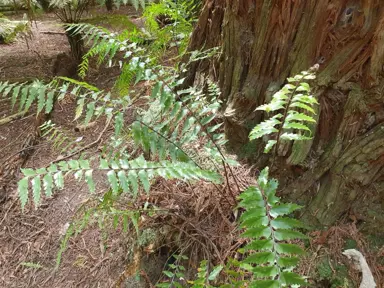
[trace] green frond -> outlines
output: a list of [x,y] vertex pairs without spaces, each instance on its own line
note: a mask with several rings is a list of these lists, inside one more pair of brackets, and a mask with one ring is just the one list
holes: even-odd
[[[221,165],[222,161],[228,160],[220,154],[218,147],[222,147],[226,142],[224,135],[219,129],[223,123],[217,123],[217,119],[219,114],[220,103],[215,100],[210,101],[202,90],[191,89],[180,91],[176,94],[168,86],[161,82],[157,82],[154,86],[150,98],[155,100],[151,104],[148,110],[140,114],[132,126],[132,134],[136,145],[139,145],[146,152],[150,152],[153,157],[159,157],[159,159],[166,159],[169,157],[174,160],[186,162],[192,161],[201,163],[208,160],[203,160],[201,152],[195,151],[194,146],[199,147],[198,141],[205,138],[207,143],[204,147],[207,158]],[[218,93],[215,89],[213,83],[210,83],[210,90]],[[217,94],[211,99],[217,99]]]
[[[19,193],[23,208],[28,200],[28,182],[32,182],[33,198],[35,205],[39,205],[40,201],[42,190],[49,196],[53,194],[53,188],[62,189],[64,186],[64,175],[71,174],[80,182],[85,177],[85,181],[88,185],[90,191],[95,191],[95,184],[92,177],[93,170],[100,170],[105,172],[107,179],[114,194],[118,194],[121,191],[137,196],[140,185],[148,193],[150,189],[152,179],[156,177],[161,177],[167,179],[178,179],[182,181],[201,180],[216,182],[220,182],[220,175],[210,171],[203,170],[190,163],[174,162],[168,161],[152,162],[146,161],[142,156],[133,160],[123,159],[116,161],[99,158],[99,168],[91,168],[90,160],[76,160],[62,161],[56,164],[53,164],[46,168],[35,169],[22,169],[24,177],[19,183]],[[41,185],[42,178],[45,182]]]
[[18,110],[20,111],[25,110],[29,110],[33,103],[37,103],[37,112],[38,114],[42,112],[48,114],[52,111],[55,100],[58,94],[51,83],[46,84],[38,80],[28,83],[27,82],[21,83],[16,83],[0,82],[0,94],[5,98],[9,95],[11,95],[11,104],[13,109],[17,102],[19,107]]
[[15,39],[18,34],[25,34],[29,32],[30,32],[30,28],[29,23],[28,21],[22,21],[10,20],[6,18],[2,17],[0,17],[0,45],[2,43],[1,42],[6,43],[11,43]]
[[52,144],[53,148],[61,152],[65,152],[69,154],[76,150],[80,148],[80,145],[75,137],[70,136],[70,132],[58,127],[50,120],[40,125],[41,133],[41,137],[44,137]]
[[[121,6],[122,5],[126,5],[130,4],[131,5],[137,10],[140,8],[144,9],[146,7],[146,3],[149,3],[153,1],[151,0],[113,0],[113,3],[117,8]],[[97,1],[101,4],[105,4],[105,0],[99,0]]]
[[293,230],[304,226],[297,220],[285,217],[301,207],[295,204],[287,203],[281,203],[279,198],[275,195],[277,187],[277,181],[268,179],[268,167],[260,173],[257,186],[251,186],[239,196],[240,200],[239,206],[247,210],[241,215],[240,222],[240,226],[246,228],[242,236],[252,240],[243,248],[239,251],[247,255],[243,262],[243,268],[252,273],[254,278],[250,287],[276,287],[280,288],[286,285],[296,284],[305,285],[304,279],[296,273],[291,272],[293,266],[297,265],[297,259],[295,256],[305,253],[300,246],[286,242],[295,239],[301,239],[307,237],[299,231]]
[[141,41],[145,41],[139,35],[137,31],[130,32],[128,31],[124,31],[120,34],[113,33],[101,27],[99,27],[89,24],[82,23],[78,24],[70,24],[66,26],[66,30],[70,31],[74,34],[80,34],[86,40],[84,45],[91,45],[87,53],[83,55],[82,61],[79,66],[78,73],[81,78],[85,77],[89,67],[89,59],[98,56],[97,62],[99,66],[102,62],[109,62],[112,66],[112,62],[117,53],[122,54],[124,59],[129,59],[134,55],[143,55],[144,49],[138,46]]
[[[193,28],[191,18],[193,19],[195,11],[200,8],[192,1],[179,1],[175,2],[170,0],[164,0],[157,3],[153,3],[144,10],[143,16],[146,20],[145,24],[147,29],[153,36],[156,40],[152,44],[150,48],[154,52],[158,51],[162,54],[168,47],[176,47],[180,48],[180,54],[183,54],[187,46],[192,29]],[[172,24],[165,25],[159,21],[160,17],[166,19],[166,22],[170,22]]]
[[312,139],[313,126],[310,126],[306,123],[317,123],[313,117],[316,113],[313,105],[319,105],[316,99],[311,93],[311,89],[308,82],[316,78],[314,68],[309,71],[305,71],[292,78],[288,78],[288,83],[279,91],[273,95],[271,102],[260,106],[255,110],[260,111],[264,111],[268,113],[277,113],[277,114],[255,126],[252,130],[249,135],[250,140],[258,139],[264,137],[268,138],[264,152],[267,153],[274,147],[276,152],[281,141],[300,141]]

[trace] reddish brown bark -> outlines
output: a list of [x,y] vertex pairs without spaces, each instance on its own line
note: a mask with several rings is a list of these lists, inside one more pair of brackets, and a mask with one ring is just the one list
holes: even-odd
[[[297,180],[292,182],[280,179],[289,186],[284,191],[298,199],[303,195],[309,195],[313,200],[308,206],[308,216],[315,218],[323,224],[330,224],[354,205],[365,193],[372,192],[380,199],[383,188],[378,190],[372,187],[384,187],[384,135],[384,95],[383,67],[384,63],[384,4],[379,0],[234,0],[222,1],[208,0],[192,38],[190,50],[195,50],[222,44],[222,54],[219,63],[199,63],[189,71],[188,82],[192,83],[197,71],[208,74],[219,81],[225,103],[226,134],[232,145],[238,152],[245,148],[252,150],[257,163],[264,166],[268,160],[261,152],[259,143],[248,144],[248,134],[251,128],[262,120],[263,114],[254,112],[255,108],[266,101],[284,82],[286,78],[310,67],[316,63],[321,63],[317,81],[315,85],[320,104],[317,132],[313,141],[289,145],[279,156],[285,170],[300,174]],[[369,139],[365,146],[360,144]],[[212,18],[220,13],[220,17]]]

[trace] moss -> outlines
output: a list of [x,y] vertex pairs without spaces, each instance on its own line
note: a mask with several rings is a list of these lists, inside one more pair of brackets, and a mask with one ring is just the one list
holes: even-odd
[[97,15],[94,17],[86,19],[83,20],[83,22],[95,25],[98,25],[108,29],[125,30],[132,31],[136,29],[137,29],[136,25],[130,21],[128,17],[125,15],[118,14],[115,14],[111,15]]

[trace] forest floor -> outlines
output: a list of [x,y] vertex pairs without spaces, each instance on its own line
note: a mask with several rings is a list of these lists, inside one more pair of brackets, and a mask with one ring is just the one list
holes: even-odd
[[[44,199],[43,204],[36,208],[29,204],[23,212],[17,197],[16,185],[18,175],[6,192],[7,200],[0,204],[0,287],[114,287],[120,278],[130,266],[126,259],[133,248],[127,246],[128,241],[120,229],[110,229],[107,240],[96,223],[91,225],[76,237],[70,239],[67,249],[64,253],[58,270],[54,269],[61,243],[70,222],[74,219],[79,208],[90,200],[89,192],[86,186],[71,178],[66,179],[66,187],[49,199]],[[383,243],[378,240],[375,248],[358,230],[355,224],[349,221],[330,228],[326,231],[312,231],[308,256],[304,259],[300,270],[306,275],[316,275],[320,278],[315,287],[342,287],[346,276],[352,278],[356,284],[359,280],[358,272],[346,268],[341,251],[346,248],[358,248],[366,255],[377,281],[379,287],[384,287],[384,264],[380,258],[384,256]],[[43,15],[32,24],[32,35],[24,39],[19,37],[15,43],[0,46],[0,81],[27,81],[33,79],[47,80],[53,77],[53,67],[58,55],[62,53],[69,53],[69,47],[65,34],[54,15]],[[78,123],[72,121],[76,105],[75,100],[70,98],[64,103],[57,104],[51,120],[59,127],[67,131],[82,145],[92,143],[101,137],[99,142],[87,151],[88,155],[97,154],[104,140],[109,138],[113,132],[109,130],[104,131],[104,122],[100,120],[90,129],[76,132],[74,129]],[[34,110],[5,125],[0,125],[0,164],[2,167],[11,156],[19,154],[25,139],[34,129]],[[62,156],[62,151],[58,151],[47,139],[41,139],[32,154],[23,166],[33,168],[44,167]],[[101,88],[107,89],[111,87],[118,74],[117,68],[103,68],[92,73],[87,80]],[[0,99],[0,120],[12,113],[9,104]],[[104,179],[96,176],[96,195],[104,192],[108,186]],[[154,275],[161,272],[164,259],[159,261],[148,261]],[[125,281],[125,287],[140,287],[144,285],[133,278]],[[115,13],[122,15],[136,17],[136,12],[129,7]],[[97,20],[103,22],[103,17],[97,18],[98,11],[94,11]]]
[[[112,287],[126,267],[126,240],[117,236],[121,231],[112,231],[109,235],[108,245],[102,246],[104,240],[97,226],[91,226],[79,236],[69,241],[68,249],[62,258],[60,267],[55,273],[56,258],[62,238],[80,206],[89,200],[88,188],[69,178],[66,182],[66,188],[45,201],[39,208],[27,206],[23,213],[17,197],[16,181],[6,190],[7,200],[0,205],[0,287]],[[69,53],[70,48],[63,29],[54,15],[49,14],[38,18],[32,24],[32,34],[26,37],[19,37],[14,43],[0,46],[0,81],[27,81],[33,79],[47,80],[53,77],[53,67],[58,55],[62,53]],[[0,165],[4,166],[6,161],[19,153],[28,134],[34,131],[35,111],[31,111],[19,119],[0,127]],[[77,123],[72,121],[76,105],[74,99],[67,99],[66,103],[57,104],[51,120],[59,127],[69,132],[82,145],[86,145],[96,140],[105,126],[101,119],[92,128],[81,132],[74,132]],[[44,167],[61,155],[48,140],[42,138],[37,145],[33,154],[22,167]],[[113,68],[106,68],[99,73],[90,76],[92,82],[103,88],[110,87],[117,76]],[[12,113],[8,102],[0,101],[0,119]],[[103,134],[100,142],[87,152],[91,154],[99,153],[98,147],[113,133],[107,130]],[[97,190],[96,194],[104,192],[107,186],[96,174],[95,178]],[[117,12],[124,15],[135,15],[135,11],[129,8]],[[139,282],[133,279],[127,287],[141,287]]]

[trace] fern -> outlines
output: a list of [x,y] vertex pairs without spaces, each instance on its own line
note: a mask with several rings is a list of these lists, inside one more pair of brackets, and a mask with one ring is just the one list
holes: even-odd
[[[75,35],[82,34],[87,41],[85,45],[92,44],[88,52],[83,56],[81,64],[79,66],[79,76],[84,78],[88,69],[90,58],[98,56],[98,65],[107,60],[111,66],[112,61],[118,52],[123,53],[123,59],[129,59],[132,55],[141,56],[145,55],[150,61],[154,62],[158,59],[168,46],[177,46],[181,48],[180,53],[184,52],[189,39],[189,36],[192,31],[192,26],[191,21],[187,20],[189,8],[198,7],[194,4],[177,4],[167,0],[159,3],[153,3],[145,8],[144,15],[146,19],[146,24],[149,34],[136,31],[124,31],[120,34],[110,33],[102,28],[87,24],[71,24],[66,26],[66,30]],[[158,15],[167,15],[174,23],[170,26],[160,28],[157,22]],[[147,49],[143,49],[138,45],[147,42],[151,43]],[[120,66],[125,67],[124,63],[120,62]],[[121,78],[120,83],[125,80]],[[145,1],[141,1],[143,6]],[[137,5],[140,2],[136,1]]]
[[40,125],[41,133],[41,137],[46,137],[47,140],[52,143],[54,148],[62,153],[65,152],[69,154],[76,150],[80,148],[79,142],[75,137],[68,136],[70,132],[58,127],[50,120]]
[[305,235],[293,229],[304,227],[299,221],[286,216],[302,207],[298,205],[289,203],[280,203],[280,199],[276,195],[276,191],[278,184],[276,180],[268,180],[268,167],[261,172],[257,182],[258,186],[251,186],[238,197],[241,199],[239,206],[247,210],[241,215],[240,222],[240,227],[245,228],[245,232],[241,235],[251,241],[240,251],[249,254],[241,263],[241,267],[252,273],[254,278],[251,283],[251,287],[274,287],[278,288],[293,285],[305,285],[306,283],[302,277],[292,271],[298,262],[297,255],[303,254],[303,250],[297,245],[286,242],[298,239],[306,239]]
[[198,268],[197,279],[189,282],[192,284],[191,288],[196,288],[215,287],[210,285],[210,281],[215,281],[218,276],[223,268],[221,265],[217,266],[212,269],[211,273],[209,273],[208,264],[208,260],[204,260],[200,262],[200,267]]
[[275,145],[275,155],[279,146],[282,141],[297,141],[308,140],[312,138],[312,132],[306,123],[313,123],[317,121],[311,116],[315,114],[314,105],[318,105],[316,98],[311,93],[311,89],[308,82],[316,78],[315,73],[316,69],[310,69],[299,74],[292,78],[288,78],[288,83],[281,90],[274,94],[270,103],[259,106],[256,110],[264,111],[268,113],[273,112],[277,114],[264,121],[252,129],[249,136],[250,140],[258,139],[271,134],[277,135],[274,139],[269,139],[263,152],[268,153]]
[[51,197],[54,188],[60,189],[64,188],[64,177],[68,174],[73,174],[76,179],[80,181],[83,177],[89,188],[90,192],[95,192],[96,187],[92,175],[94,170],[100,170],[105,172],[111,189],[116,196],[121,191],[125,193],[131,193],[135,198],[138,194],[140,184],[146,193],[150,192],[151,180],[155,177],[162,177],[166,179],[179,179],[184,181],[191,180],[203,180],[216,182],[220,182],[220,176],[213,172],[202,170],[192,164],[186,163],[176,163],[168,161],[152,162],[146,161],[142,156],[133,160],[123,159],[108,162],[106,159],[98,158],[99,167],[95,169],[91,168],[91,164],[90,160],[76,160],[62,161],[57,164],[53,164],[46,168],[34,169],[27,168],[22,170],[24,178],[19,181],[18,189],[21,202],[23,209],[28,201],[29,196],[28,191],[28,182],[32,182],[33,201],[37,207],[41,200],[41,194],[43,190],[46,196]]
[[[170,156],[172,160],[185,161],[195,160],[198,162],[203,159],[195,159],[199,152],[193,153],[195,143],[205,138],[207,143],[204,147],[207,153],[207,157],[216,162],[227,161],[227,157],[222,157],[218,148],[222,146],[226,143],[225,137],[221,130],[222,123],[215,122],[221,104],[215,100],[210,102],[201,91],[193,88],[179,92],[179,98],[166,86],[158,82],[153,88],[151,97],[157,100],[151,104],[148,110],[141,114],[132,126],[132,132],[136,145],[139,145],[144,151],[149,152],[160,159],[164,159]],[[156,143],[156,145],[151,145],[151,143]],[[210,85],[215,86],[212,82]]]
[[[211,159],[217,162],[227,161],[216,147],[223,146],[226,142],[224,135],[220,131],[221,123],[215,123],[220,105],[217,101],[212,101],[208,99],[216,99],[219,94],[217,87],[211,82],[208,86],[208,98],[204,97],[204,92],[193,88],[177,92],[175,88],[182,82],[174,71],[161,66],[155,65],[151,61],[135,43],[128,44],[116,41],[109,41],[114,37],[92,26],[82,24],[77,26],[76,31],[90,31],[90,37],[98,37],[110,40],[104,42],[116,44],[120,51],[124,51],[130,62],[123,64],[122,74],[116,84],[122,94],[129,93],[129,84],[134,85],[141,81],[148,81],[155,83],[152,89],[150,107],[138,115],[131,128],[135,143],[141,147],[147,153],[157,156],[161,159],[165,159],[169,156],[175,161],[190,161],[192,157],[186,150],[190,150],[191,144],[200,137],[205,136],[209,138],[209,144],[204,148]],[[93,116],[93,111],[108,112],[108,117],[112,117],[112,110],[115,110],[115,123],[119,123],[116,127],[115,132],[122,131],[124,124],[122,120],[123,111],[127,109],[133,100],[128,97],[122,97],[126,100],[126,105],[121,105],[122,111],[116,111],[119,105],[115,105],[122,99],[116,99],[109,110],[107,105],[102,100],[111,97],[100,92],[97,97],[97,101],[88,103],[86,107],[83,99],[79,99],[76,120],[86,108],[86,120],[89,121]],[[194,56],[199,60],[199,55]]]
[[[177,285],[173,282],[180,276],[171,270],[163,273],[171,280],[166,283],[162,283],[157,287],[173,287],[171,283],[178,287],[219,287],[224,288],[237,287],[278,288],[299,285],[305,286],[306,282],[303,278],[293,271],[299,260],[298,256],[304,253],[300,246],[290,243],[297,239],[304,239],[308,237],[295,229],[305,227],[301,222],[287,216],[302,207],[298,205],[289,203],[281,203],[276,194],[278,183],[275,179],[268,180],[268,167],[260,173],[256,186],[250,186],[239,196],[240,200],[239,207],[245,210],[240,218],[240,228],[245,229],[241,236],[248,239],[248,245],[238,250],[244,257],[240,261],[229,259],[225,268],[221,265],[214,267],[209,274],[208,261],[202,261],[198,270],[196,280],[186,281],[191,285],[185,286]],[[213,286],[210,282],[217,279],[220,273],[227,277],[226,283],[218,286]],[[180,265],[175,265],[170,268],[177,270]],[[185,274],[180,274],[183,279]]]
[[[188,257],[181,255],[172,255],[175,259],[175,264],[170,264],[168,270],[164,270],[163,273],[169,280],[162,283],[156,284],[156,287],[162,288],[179,287],[183,287],[180,283],[185,281],[185,275],[184,271],[186,270],[184,266],[179,263],[188,259]],[[219,265],[213,268],[209,274],[209,264],[207,260],[204,260],[200,262],[196,279],[188,281],[192,288],[200,288],[215,287],[209,284],[216,280],[223,269],[223,265]]]
[[[145,24],[147,29],[153,36],[157,40],[151,45],[150,49],[154,51],[156,56],[160,57],[163,52],[169,47],[180,47],[180,54],[182,54],[185,50],[189,40],[189,36],[191,33],[193,28],[191,18],[192,9],[196,8],[194,2],[187,3],[187,1],[180,1],[175,2],[171,0],[164,0],[157,3],[153,3],[145,9],[143,15],[146,20]],[[161,17],[166,18],[171,24],[161,27],[159,24],[159,18]]]
[[[84,105],[88,106],[86,117],[86,124],[93,116],[107,115],[112,116],[112,110],[108,108],[113,100],[111,99],[110,94],[100,91],[95,87],[87,83],[78,81],[64,77],[58,77],[48,83],[44,83],[38,80],[36,80],[31,83],[18,83],[0,82],[0,94],[3,98],[7,98],[10,94],[12,109],[18,103],[19,107],[19,111],[31,109],[33,103],[37,103],[37,114],[43,112],[47,114],[51,113],[55,102],[63,100],[67,94],[79,99],[78,100],[78,107],[77,107],[75,120],[81,117],[84,112]],[[98,109],[96,105],[100,103],[102,103]],[[125,103],[123,98],[119,103]]]
[[[90,24],[71,24],[66,27],[66,29],[74,34],[82,34],[84,39],[87,39],[85,45],[91,44],[91,46],[87,53],[83,55],[82,61],[79,66],[79,76],[83,78],[85,77],[89,66],[89,59],[98,55],[98,66],[105,61],[108,61],[112,66],[112,61],[118,52],[123,53],[123,58],[127,59],[134,55],[144,54],[144,49],[138,46],[138,43],[144,41],[135,31],[133,32],[123,31],[121,34],[111,33],[104,29]],[[123,40],[120,39],[123,35],[125,36]]]
[[[125,201],[124,204],[124,209],[119,209],[116,205],[116,200],[117,196],[110,190],[101,197],[95,197],[82,204],[80,208],[76,212],[75,216],[66,230],[59,249],[56,259],[56,269],[60,266],[62,255],[68,247],[68,242],[72,237],[76,237],[90,225],[97,222],[102,229],[104,224],[101,222],[111,219],[111,224],[116,230],[119,224],[120,224],[124,233],[131,232],[130,228],[133,227],[138,237],[140,232],[139,227],[139,220],[142,213],[134,207],[129,207]],[[153,214],[157,212],[155,208],[151,209],[147,208],[145,212]]]
[[31,83],[18,83],[0,82],[0,92],[5,99],[9,95],[11,95],[11,104],[13,109],[15,105],[19,101],[19,111],[25,110],[29,110],[34,102],[37,102],[37,114],[43,111],[48,114],[52,111],[55,98],[55,93],[51,84],[45,84],[38,80],[36,80]]
[[[122,5],[126,5],[131,4],[137,10],[140,8],[144,9],[146,7],[146,3],[149,3],[153,1],[154,0],[113,0],[113,4],[118,8]],[[105,4],[106,0],[98,0],[97,2],[100,4]]]
[[0,43],[9,43],[13,41],[18,34],[22,34],[26,35],[30,33],[30,29],[28,21],[22,21],[10,20],[6,18],[0,17]]

